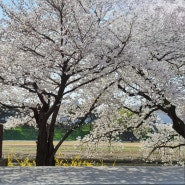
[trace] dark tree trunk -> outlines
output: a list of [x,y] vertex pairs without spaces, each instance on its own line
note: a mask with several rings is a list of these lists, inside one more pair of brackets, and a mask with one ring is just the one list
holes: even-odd
[[185,123],[177,116],[176,111],[176,107],[172,105],[167,112],[169,117],[172,119],[173,123],[173,129],[180,135],[184,138],[185,138]]
[[47,124],[42,124],[42,126],[40,126],[38,135],[37,146],[36,161],[36,165],[39,166],[55,166],[55,163],[54,156],[51,161],[51,157],[50,157],[54,150],[53,140],[48,138],[48,131]]
[[158,108],[167,114],[172,120],[173,128],[178,134],[184,138],[185,138],[185,125],[184,121],[180,119],[176,112],[176,106],[172,105],[171,105],[170,104],[166,99],[167,105],[170,105],[169,107],[170,108],[165,108],[166,105],[162,106],[158,106]]
[[[38,94],[40,99],[42,103],[42,108],[38,103],[37,108],[33,108],[34,114],[34,116],[38,126],[39,130],[37,144],[36,163],[37,166],[55,166],[55,158],[53,154],[56,153],[54,147],[53,143],[54,133],[54,129],[58,112],[61,104],[61,100],[65,88],[65,84],[66,84],[69,77],[64,74],[62,77],[62,83],[60,88],[58,92],[58,95],[55,101],[51,107],[50,106],[49,108],[50,102],[49,98],[47,103],[43,98],[42,94]],[[49,116],[51,119],[50,124],[48,124]],[[37,87],[34,88],[37,89]]]
[[3,134],[3,126],[4,125],[0,124],[0,160],[2,157],[2,148]]

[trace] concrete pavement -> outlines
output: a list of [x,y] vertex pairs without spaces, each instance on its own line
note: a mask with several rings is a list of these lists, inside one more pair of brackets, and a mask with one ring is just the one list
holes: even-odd
[[17,185],[47,185],[70,184],[185,184],[185,172],[184,167],[169,167],[145,166],[147,167],[139,166],[125,166],[111,167],[103,166],[101,167],[0,167],[0,185],[10,185],[8,184]]

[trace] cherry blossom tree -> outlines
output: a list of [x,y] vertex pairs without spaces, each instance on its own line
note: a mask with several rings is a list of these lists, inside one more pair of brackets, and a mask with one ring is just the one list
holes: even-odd
[[[155,122],[157,112],[161,111],[169,116],[172,121],[172,125],[161,126],[157,126],[160,131],[153,133],[152,138],[155,138],[156,144],[150,140],[150,146],[151,152],[158,149],[164,148],[175,149],[184,146],[185,130],[185,116],[184,112],[185,108],[185,76],[184,47],[183,40],[185,37],[184,31],[185,27],[184,21],[185,17],[185,3],[182,1],[163,1],[159,0],[147,1],[137,1],[136,6],[132,6],[131,10],[127,11],[128,17],[134,13],[135,17],[130,34],[129,40],[122,54],[127,53],[121,57],[124,64],[122,68],[117,69],[118,79],[118,87],[122,94],[113,90],[111,94],[115,95],[114,102],[138,115],[137,121],[129,122],[127,124],[127,129],[132,129],[137,128],[138,136],[142,131],[143,127],[148,128],[148,124]],[[118,39],[119,38],[120,30],[119,30],[123,25],[117,19],[117,26],[112,29],[112,31]],[[180,140],[177,141],[175,131],[179,136]],[[172,126],[175,132],[170,131]],[[174,141],[173,145],[167,142]],[[154,147],[152,150],[151,148],[152,143]],[[106,128],[102,129],[105,133]],[[164,129],[166,133],[164,136]]]
[[[110,105],[125,108],[139,115],[137,121],[128,124],[128,128],[137,128],[146,123],[153,113],[159,110],[163,111],[172,119],[174,130],[185,139],[184,95],[185,91],[184,65],[184,46],[183,42],[185,25],[184,24],[185,14],[183,1],[171,1],[153,0],[149,2],[146,0],[114,1],[102,0],[95,1],[89,0],[44,0],[13,0],[8,5],[0,0],[0,6],[5,14],[1,20],[0,35],[1,42],[0,47],[0,82],[1,86],[0,101],[1,106],[22,110],[18,119],[9,119],[13,125],[27,122],[34,125],[39,129],[36,160],[37,165],[53,165],[55,154],[61,144],[78,125],[83,123],[87,116],[98,106],[108,100],[115,102]],[[62,115],[69,116],[72,124],[77,117],[84,117],[79,124],[70,126],[65,135],[57,145],[53,146],[53,136],[56,123]],[[112,87],[111,93],[104,93]],[[120,91],[116,90],[116,84]]]
[[[132,25],[132,15],[127,21],[122,14],[121,9],[125,9],[124,2],[103,0],[98,1],[84,0],[44,0],[13,0],[8,3],[0,1],[0,6],[4,14],[1,20],[0,35],[0,83],[1,87],[0,100],[0,105],[3,107],[19,109],[18,119],[13,118],[8,121],[6,125],[16,126],[18,124],[32,124],[38,128],[38,134],[36,160],[37,166],[54,165],[54,156],[59,147],[72,131],[79,125],[83,123],[86,118],[98,104],[104,92],[108,90],[111,86],[115,84],[115,71],[125,63],[122,63],[123,52],[128,42],[131,35]],[[62,115],[71,116],[71,123],[79,116],[84,118],[77,125],[73,125],[67,130],[65,135],[55,147],[53,144],[53,138],[55,125]],[[115,33],[115,29],[120,33],[118,38]],[[119,25],[118,22],[123,22],[124,28]],[[80,110],[77,103],[80,103]]]
[[127,108],[141,116],[142,118],[134,127],[139,128],[154,112],[161,111],[167,114],[172,120],[173,129],[180,135],[185,138],[185,106],[185,78],[184,45],[183,40],[185,36],[184,32],[185,28],[185,5],[183,1],[168,1],[155,0],[151,1],[138,1],[139,5],[133,10],[137,16],[135,23],[133,26],[132,37],[129,44],[131,46],[124,51],[127,52],[128,67],[126,66],[122,69],[117,69],[120,76],[118,83],[118,88],[139,105],[135,109],[127,104]]
[[180,165],[184,165],[184,156],[185,158],[184,151],[184,145],[185,147],[184,139],[183,137],[178,135],[174,129],[172,128],[171,124],[158,123],[154,123],[149,125],[149,126],[152,130],[152,132],[148,132],[147,134],[147,138],[141,141],[141,149],[143,156],[146,161],[158,161],[160,160],[163,164],[170,165],[176,164],[176,163]]
[[107,106],[105,103],[96,109],[96,119],[94,120],[92,124],[92,128],[89,134],[88,134],[83,137],[78,137],[77,140],[79,143],[79,147],[81,147],[82,152],[82,156],[86,151],[88,157],[97,156],[97,157],[104,156],[108,153],[104,151],[108,150],[109,153],[120,152],[124,152],[123,148],[124,144],[121,140],[120,136],[127,130],[128,123],[133,122],[137,119],[136,115],[135,115],[131,112],[125,109],[118,109],[109,103],[111,102],[109,100]]
[[[118,111],[113,112],[111,108],[109,107],[108,106],[106,111],[105,109],[107,108],[104,106],[103,105],[103,109],[100,114],[99,110],[96,117],[96,118],[92,124],[92,128],[90,132],[90,133],[83,137],[84,138],[78,137],[77,139],[81,148],[85,146],[85,151],[86,149],[88,153],[92,155],[94,152],[97,153],[98,153],[98,148],[102,148],[98,146],[103,143],[104,143],[104,145],[108,144],[108,148],[110,153],[112,148],[112,143],[120,141],[119,140],[119,135],[122,130],[123,133],[124,129],[123,124],[119,124],[118,120],[118,116],[121,120],[122,116],[118,113]],[[105,151],[100,151],[103,152]]]
[[[126,94],[133,103],[129,104],[123,104],[127,109],[139,115],[138,122],[128,126],[131,129],[137,128],[139,135],[141,130],[145,128],[157,128],[157,131],[154,129],[154,131],[147,134],[147,139],[143,141],[142,147],[147,159],[156,159],[153,153],[158,153],[163,162],[171,162],[175,160],[183,161],[184,156],[180,153],[183,151],[185,134],[185,76],[184,45],[183,41],[185,37],[184,31],[185,29],[185,3],[182,1],[168,1],[155,0],[151,1],[136,1],[140,4],[133,10],[137,16],[130,41],[131,47],[126,51],[128,55],[128,66],[118,70],[120,78],[118,81],[118,87],[122,92]],[[156,124],[155,117],[158,111],[162,112],[170,117],[173,124]]]
[[[164,126],[159,127],[162,130],[152,135],[153,139],[156,136],[159,146],[156,145],[151,151],[162,147],[167,148],[174,149],[184,145],[183,139],[179,140],[179,144],[176,143],[167,145],[167,141],[176,141],[173,136],[178,137],[171,131],[170,127],[172,126],[174,130],[180,137],[185,138],[185,116],[184,112],[185,108],[185,78],[184,45],[183,40],[185,37],[184,31],[185,27],[184,21],[185,17],[185,3],[182,1],[163,1],[159,0],[147,1],[132,1],[133,4],[132,9],[127,11],[127,17],[134,14],[135,17],[130,34],[129,40],[123,52],[126,55],[122,55],[122,61],[124,64],[122,68],[117,69],[118,79],[118,87],[122,94],[118,92],[114,98],[114,102],[138,115],[137,120],[138,121],[128,122],[127,129],[132,129],[137,128],[138,135],[144,127],[148,129],[148,124],[155,122],[157,112],[161,111],[169,116],[172,121],[172,125]],[[124,26],[117,20],[117,27],[114,27],[112,31],[118,39],[120,32],[119,27]],[[161,145],[160,138],[164,138],[165,144]],[[163,134],[165,129],[166,135]],[[112,94],[116,94],[113,91]],[[135,7],[133,2],[135,2]]]

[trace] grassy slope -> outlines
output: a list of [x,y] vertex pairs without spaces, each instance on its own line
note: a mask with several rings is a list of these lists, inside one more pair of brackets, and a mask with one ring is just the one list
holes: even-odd
[[[32,127],[24,126],[20,127],[17,127],[13,129],[7,130],[5,130],[3,136],[3,140],[37,140],[37,137],[38,131]],[[76,139],[79,135],[82,136],[83,136],[89,133],[89,125],[83,125],[83,127],[75,130],[74,131],[69,137],[67,140],[69,141],[76,140]],[[55,140],[59,140],[65,133],[66,132],[60,129],[55,129],[54,141]]]

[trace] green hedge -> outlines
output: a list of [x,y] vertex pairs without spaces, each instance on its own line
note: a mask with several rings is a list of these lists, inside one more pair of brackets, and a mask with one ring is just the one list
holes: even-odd
[[[33,127],[25,126],[21,126],[23,127],[17,127],[13,129],[7,130],[4,131],[3,135],[3,139],[6,140],[37,140],[37,138],[38,130],[37,130]],[[83,137],[84,135],[88,134],[90,129],[89,125],[85,124],[83,126],[73,131],[73,132],[67,139],[68,141],[77,140],[75,139],[79,136]],[[62,135],[63,137],[65,133],[66,132],[61,129],[57,128],[56,130],[55,128],[54,140],[58,140],[61,139]]]

